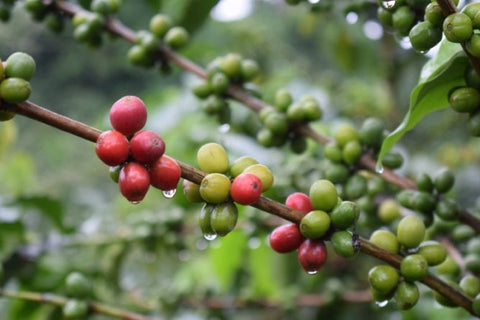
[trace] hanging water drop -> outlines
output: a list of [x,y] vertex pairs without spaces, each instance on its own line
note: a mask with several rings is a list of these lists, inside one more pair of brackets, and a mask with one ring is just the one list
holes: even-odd
[[206,233],[203,235],[206,240],[211,241],[215,240],[217,238],[217,234],[213,233],[212,234],[208,233]]
[[381,308],[385,307],[388,303],[388,300],[383,300],[385,301],[377,301],[375,302],[377,305],[378,306]]
[[378,174],[382,174],[384,170],[384,168],[381,162],[377,162],[375,169],[375,170]]
[[311,270],[306,272],[310,275],[314,275],[318,273],[318,270]]
[[130,201],[131,203],[135,205],[140,203],[142,201]]
[[221,133],[227,133],[230,129],[230,125],[228,123],[224,123],[226,124],[223,124],[218,127],[218,131]]
[[171,189],[173,190],[166,190],[162,191],[163,196],[168,199],[170,199],[174,197],[176,193],[176,189]]
[[389,9],[393,8],[396,4],[396,0],[383,0],[385,1],[381,1],[381,6],[385,8],[385,9]]

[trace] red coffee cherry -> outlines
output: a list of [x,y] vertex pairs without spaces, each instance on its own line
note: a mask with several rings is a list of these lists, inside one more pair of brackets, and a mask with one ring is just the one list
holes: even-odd
[[311,203],[309,196],[307,194],[299,192],[296,192],[291,194],[286,198],[285,205],[290,208],[304,213],[306,214],[307,213],[314,210]]
[[165,191],[172,190],[176,189],[176,188],[181,176],[181,169],[177,162],[172,158],[166,155],[163,155],[156,161],[151,165],[150,170],[150,184],[154,187]]
[[232,183],[231,187],[230,194],[233,200],[238,203],[244,205],[248,205],[256,202],[259,198],[262,192],[262,183],[259,177],[252,173],[242,173],[235,178]]
[[129,142],[125,136],[118,131],[114,130],[109,130],[101,133],[96,142],[95,149],[97,156],[106,164],[110,166],[116,166],[121,164],[125,162],[129,155],[129,148],[130,150]]
[[148,130],[138,131],[131,139],[130,142],[130,148],[133,158],[138,162],[144,164],[150,164],[154,162],[158,159],[164,154],[165,148],[165,143],[163,139],[156,133],[152,131]]
[[312,274],[316,274],[326,261],[327,257],[327,249],[323,240],[317,239],[305,239],[300,246],[298,252],[298,259],[303,268],[307,273]]
[[274,229],[270,235],[269,240],[270,245],[273,250],[279,253],[285,253],[293,251],[299,248],[302,243],[304,239],[301,233],[297,224],[286,224],[278,227]]
[[142,165],[135,162],[130,162],[123,167],[120,172],[118,184],[121,193],[125,198],[133,203],[137,203],[141,201],[144,197],[149,189],[150,183],[150,176],[148,170]]
[[146,122],[147,116],[147,111],[144,102],[139,98],[135,96],[124,96],[115,102],[111,107],[109,115],[110,121],[114,129],[121,132],[127,137],[142,129]]

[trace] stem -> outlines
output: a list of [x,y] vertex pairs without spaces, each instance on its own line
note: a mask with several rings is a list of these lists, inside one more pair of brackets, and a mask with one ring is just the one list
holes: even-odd
[[[13,299],[18,299],[35,302],[44,303],[59,307],[63,307],[70,299],[64,296],[63,296],[46,293],[41,293],[18,291],[12,291],[0,289],[0,296],[7,297]],[[97,302],[89,301],[88,306],[89,313],[94,313],[101,314],[125,320],[161,320],[162,318],[157,317],[153,318],[144,316],[139,314],[124,310]]]
[[[90,141],[95,142],[100,134],[100,130],[94,128],[66,117],[27,101],[17,104],[10,104],[2,106],[7,110],[15,112],[54,127]],[[472,299],[466,296],[461,292],[450,286],[443,281],[430,274],[421,281],[426,285],[442,294],[453,302],[472,313]],[[266,197],[261,197],[252,206],[297,224],[299,224],[304,215],[303,213],[289,208],[284,205]],[[402,256],[391,253],[375,245],[364,238],[360,238],[360,251],[399,268]],[[180,161],[177,161],[181,168],[183,178],[198,184],[201,183],[205,173]],[[102,308],[106,308],[95,304],[92,308],[100,308],[98,312],[108,312]],[[128,320],[147,319],[145,318],[123,318]]]

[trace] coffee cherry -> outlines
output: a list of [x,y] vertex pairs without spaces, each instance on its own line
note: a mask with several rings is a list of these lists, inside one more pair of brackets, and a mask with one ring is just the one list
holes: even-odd
[[234,161],[230,166],[229,171],[232,177],[234,177],[234,178],[240,174],[249,166],[254,164],[258,164],[258,161],[253,158],[254,157],[248,156],[242,156]]
[[[14,118],[16,114],[15,112],[6,111],[4,110],[0,110],[0,122],[6,121],[10,120]],[[1,101],[0,99],[0,103],[1,105]]]
[[242,70],[242,56],[236,53],[228,53],[223,57],[221,58],[219,63],[219,67],[227,76],[228,77],[232,79],[236,79],[240,78]]
[[275,94],[274,101],[274,105],[277,110],[281,112],[285,112],[292,103],[293,99],[290,93],[287,89],[279,89]]
[[350,175],[350,171],[349,170],[345,165],[337,163],[330,162],[326,164],[325,171],[325,178],[335,184],[344,183],[347,181]]
[[409,6],[403,5],[395,10],[392,15],[392,24],[393,26],[401,36],[407,36],[410,30],[413,26],[415,22],[415,13]]
[[205,203],[202,208],[198,217],[198,221],[200,229],[204,237],[208,240],[213,240],[217,235],[216,233],[211,226],[211,216],[214,209],[216,205],[207,203]]
[[289,143],[291,151],[297,154],[301,154],[306,151],[307,147],[307,138],[301,135],[297,134],[296,134],[291,137]]
[[273,250],[279,253],[284,253],[291,252],[299,248],[304,239],[299,229],[298,225],[294,224],[286,224],[275,228],[272,232],[269,237],[269,244]]
[[80,298],[84,298],[89,297],[92,293],[92,286],[90,282],[82,273],[78,272],[72,272],[68,274],[65,280],[65,288],[67,292],[70,296]]
[[467,270],[475,274],[478,274],[480,271],[480,255],[476,254],[467,254],[464,259],[465,267]]
[[469,134],[475,137],[480,137],[480,112],[476,112],[471,114],[468,120],[468,130]]
[[270,130],[273,134],[277,135],[281,135],[285,134],[288,130],[289,127],[289,123],[287,118],[285,114],[278,112],[273,112],[266,116],[265,120],[264,121],[265,127]]
[[196,203],[197,202],[202,202],[204,201],[200,194],[199,190],[200,186],[188,180],[183,180],[182,186],[183,190],[183,192],[188,201]]
[[251,173],[255,174],[258,178],[260,178],[262,185],[262,192],[264,192],[268,190],[272,187],[274,182],[274,178],[273,174],[270,169],[266,166],[262,164],[253,164],[244,169],[243,173]]
[[400,246],[398,240],[395,235],[391,232],[387,230],[380,229],[375,231],[371,234],[371,235],[369,240],[374,244],[392,253],[397,254],[399,251]]
[[399,280],[399,275],[397,270],[393,267],[389,265],[378,265],[369,270],[368,279],[370,286],[379,292],[383,294],[388,294],[394,291],[398,284]]
[[466,42],[466,48],[468,52],[472,55],[476,57],[480,57],[480,34],[474,33],[470,39]]
[[309,197],[311,201],[313,207],[317,210],[322,210],[328,212],[334,208],[337,204],[338,198],[338,194],[336,189],[334,185],[330,181],[322,179],[323,180],[318,180],[313,183],[310,188],[309,193]]
[[209,81],[212,91],[216,94],[220,95],[224,93],[228,90],[229,84],[230,82],[228,76],[222,72],[218,72],[213,75]]
[[163,139],[156,133],[152,131],[148,130],[138,131],[131,139],[130,142],[130,150],[134,159],[138,162],[144,164],[149,164],[154,162],[160,158],[164,154],[165,148],[165,143]]
[[147,111],[145,105],[141,99],[135,96],[124,96],[115,102],[112,106],[109,113],[109,118],[113,128],[128,137],[132,135],[141,129],[142,129],[146,122],[147,116]]
[[371,176],[368,180],[368,184],[367,182],[368,188],[367,195],[370,197],[374,197],[378,195],[383,192],[386,188],[386,182],[379,176]]
[[470,18],[472,22],[472,26],[475,30],[476,29],[480,28],[480,4],[476,2],[472,3],[470,3],[463,8],[462,12]]
[[368,185],[367,181],[365,177],[359,174],[354,174],[346,182],[344,191],[347,198],[351,200],[355,200],[367,194],[368,189]]
[[438,3],[439,2],[433,1],[427,5],[425,9],[424,20],[430,22],[430,24],[437,27],[442,26],[444,18],[444,16],[441,8]]
[[15,52],[8,57],[6,61],[6,66],[4,71],[6,77],[10,78],[12,77],[21,78],[27,81],[31,79],[36,69],[36,65],[34,59],[30,55],[23,52]]
[[382,164],[386,167],[390,168],[391,169],[396,169],[400,168],[403,164],[403,158],[401,154],[396,152],[389,152],[387,153],[386,153],[382,161]]
[[342,158],[344,162],[350,165],[351,165],[357,162],[362,154],[362,147],[359,141],[355,140],[351,141],[350,141],[345,144],[342,150]]
[[410,31],[408,35],[411,44],[414,49],[421,52],[424,52],[429,50],[437,44],[439,43],[442,37],[442,31],[437,27],[433,25],[428,21],[424,21],[415,25]]
[[11,77],[12,78],[7,78],[3,80],[0,84],[0,95],[1,99],[7,102],[12,103],[17,103],[22,102],[28,99],[31,93],[31,87],[29,82],[21,78]]
[[343,158],[342,154],[342,150],[338,144],[334,143],[328,143],[328,144],[324,146],[324,155],[325,157],[333,162],[341,162]]
[[475,315],[479,316],[480,314],[480,294],[478,294],[473,300],[472,304],[472,308],[473,310]]
[[333,245],[334,250],[337,254],[343,257],[348,258],[352,257],[356,254],[353,244],[353,240],[352,235],[350,232],[346,231],[338,231],[332,234],[331,240]]
[[236,206],[233,202],[225,202],[216,205],[211,213],[211,217],[210,224],[213,230],[216,234],[220,236],[224,236],[233,230],[236,224],[238,217],[238,210]]
[[154,65],[154,60],[150,52],[147,48],[147,47],[140,45],[134,45],[128,50],[127,54],[127,58],[130,63],[137,66],[150,67]]
[[446,221],[453,221],[457,219],[458,219],[458,215],[459,209],[457,203],[455,199],[449,198],[444,198],[440,200],[439,200],[435,208],[435,212],[437,216]]
[[427,275],[428,269],[428,264],[426,258],[419,254],[412,254],[407,256],[401,261],[400,268],[400,273],[406,280],[411,282],[423,279]]
[[435,177],[434,184],[436,190],[440,193],[445,193],[449,191],[453,186],[455,181],[455,178],[452,171],[448,170],[444,170]]
[[436,204],[436,200],[432,194],[427,192],[421,191],[419,191],[414,194],[414,196],[412,200],[413,207],[418,211],[423,213],[428,214],[432,213],[435,208]]
[[412,209],[414,208],[413,203],[413,199],[416,192],[415,190],[405,189],[397,193],[396,198],[400,205],[406,208]]
[[193,87],[192,90],[195,95],[196,96],[201,99],[205,99],[206,98],[212,93],[212,89],[209,83],[205,81],[198,84]]
[[480,238],[473,238],[469,240],[467,244],[466,251],[468,254],[473,253],[471,254],[476,254],[480,255]]
[[250,81],[254,79],[259,73],[259,67],[256,61],[249,59],[243,59],[241,65],[241,77],[243,81]]
[[120,4],[117,0],[93,0],[91,4],[91,10],[100,14],[105,15],[111,14],[117,12],[119,8]]
[[229,163],[228,156],[223,146],[217,143],[208,143],[201,146],[197,152],[197,163],[200,169],[205,172],[210,173],[216,172],[219,173],[223,173],[227,171],[229,167]]
[[179,49],[183,47],[187,44],[189,37],[188,33],[186,29],[180,26],[177,26],[170,28],[166,33],[164,37],[165,43],[169,46],[174,49]]
[[217,115],[223,111],[228,105],[226,101],[221,97],[215,94],[211,94],[206,97],[206,98],[201,105],[202,110],[206,113],[210,115]]
[[83,319],[87,316],[88,312],[88,305],[86,301],[79,300],[73,299],[69,299],[65,304],[62,309],[63,316],[68,320],[78,320]]
[[118,184],[121,193],[125,198],[133,203],[137,203],[141,201],[145,196],[149,188],[150,184],[150,178],[148,170],[142,165],[134,162],[130,162],[123,167],[120,172]]
[[303,241],[298,250],[298,259],[301,265],[306,272],[310,274],[315,274],[323,266],[326,261],[327,257],[327,249],[324,242],[319,239],[307,239]]
[[306,214],[313,210],[313,208],[309,196],[304,193],[300,192],[296,192],[291,194],[286,198],[285,205],[290,208],[301,212]]
[[431,240],[427,241],[421,243],[418,249],[417,253],[423,256],[426,260],[429,266],[435,266],[445,261],[447,254],[446,250],[441,244],[436,241]]
[[417,187],[420,191],[423,191],[431,193],[433,191],[434,187],[433,181],[429,175],[425,173],[423,173],[421,174],[415,178],[415,180]]
[[453,13],[446,17],[443,22],[443,31],[447,39],[452,42],[456,43],[460,43],[465,42],[472,36],[473,30],[472,21],[469,16],[460,12],[456,12],[458,13]]
[[460,268],[458,264],[451,256],[447,255],[447,256],[444,261],[436,266],[435,268],[438,273],[444,275],[455,277],[460,273]]
[[171,28],[173,24],[171,19],[168,15],[162,14],[158,13],[160,14],[155,14],[150,20],[149,26],[150,30],[155,36],[159,38],[163,38],[167,31]]
[[480,93],[477,89],[469,87],[459,87],[451,92],[449,96],[449,101],[451,106],[454,110],[458,112],[469,113],[475,111],[480,105]]
[[231,187],[230,194],[233,200],[238,203],[244,205],[249,205],[257,201],[261,195],[262,189],[262,185],[261,181],[255,174],[251,173],[242,173],[235,178],[232,183]]
[[414,248],[418,246],[423,240],[425,235],[425,226],[422,220],[416,216],[410,215],[403,218],[399,223],[397,229],[397,236],[399,243],[407,248]]
[[303,119],[301,120],[308,121],[315,121],[321,119],[322,115],[322,110],[318,102],[314,97],[310,96],[305,96],[300,100],[300,104],[302,111],[303,115]]
[[383,140],[383,133],[385,129],[383,122],[377,118],[368,118],[363,122],[362,126],[359,131],[360,141],[367,146],[377,149],[380,147]]
[[228,199],[230,192],[231,183],[229,178],[225,175],[218,173],[210,173],[205,176],[202,180],[199,191],[200,191],[200,194],[205,201],[209,203],[220,203],[224,202]]
[[300,226],[300,230],[303,236],[307,238],[318,238],[324,236],[329,229],[330,228],[331,220],[328,214],[321,210],[313,210],[307,214],[301,219]]
[[331,211],[330,216],[332,224],[337,228],[342,229],[346,229],[354,225],[355,221],[359,218],[360,210],[354,202],[348,201],[343,201]]
[[417,285],[414,283],[410,283],[405,281],[401,281],[395,291],[394,300],[395,298],[395,303],[398,309],[402,310],[406,310],[410,309],[415,306],[419,299],[420,294]]
[[161,190],[167,191],[176,189],[181,176],[181,169],[179,165],[176,160],[166,155],[163,155],[150,165],[150,182],[152,186]]
[[380,220],[385,223],[390,223],[392,222],[401,216],[400,212],[400,208],[398,204],[395,200],[391,199],[386,199],[379,205],[378,209],[377,214]]
[[459,285],[462,291],[472,298],[475,298],[480,292],[480,279],[476,276],[470,274],[465,276],[460,280]]
[[129,142],[125,136],[118,131],[114,130],[110,130],[101,133],[97,139],[95,149],[97,155],[101,161],[110,166],[117,166],[123,164],[128,158],[130,150]]
[[377,18],[382,25],[386,27],[392,27],[393,23],[392,18],[392,12],[380,6],[377,9]]
[[334,138],[337,144],[341,147],[345,146],[348,142],[353,141],[357,141],[361,138],[358,132],[353,126],[346,124],[338,128],[334,133]]

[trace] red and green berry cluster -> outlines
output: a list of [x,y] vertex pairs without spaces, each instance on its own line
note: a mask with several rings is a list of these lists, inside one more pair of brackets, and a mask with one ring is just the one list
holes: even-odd
[[314,182],[311,186],[308,195],[301,192],[296,192],[288,196],[285,203],[287,207],[296,210],[305,214],[299,224],[285,224],[274,229],[269,238],[270,244],[273,249],[280,253],[292,252],[298,249],[298,259],[305,271],[311,274],[318,272],[325,262],[327,257],[327,249],[325,245],[325,240],[330,239],[334,249],[337,254],[344,257],[352,257],[356,253],[354,236],[349,229],[353,229],[360,212],[355,203],[348,201],[342,201],[338,196],[336,188],[330,181],[322,179]]
[[115,102],[111,107],[109,117],[113,129],[101,133],[97,139],[95,148],[97,156],[106,164],[112,167],[113,179],[118,182],[121,194],[127,199],[134,203],[140,202],[146,194],[150,185],[164,191],[170,191],[175,189],[181,176],[181,168],[174,159],[164,154],[165,150],[165,144],[162,138],[156,133],[150,130],[142,130],[147,120],[147,110],[143,101],[135,96],[124,96]]
[[[28,99],[31,93],[31,87],[29,81],[35,72],[36,66],[34,59],[29,55],[23,52],[15,52],[10,55],[5,62],[0,62],[0,102],[13,103],[17,103],[22,102]],[[11,112],[0,110],[0,120],[10,120],[15,114]]]
[[197,163],[200,169],[206,173],[199,186],[184,179],[183,187],[184,193],[187,199],[193,202],[205,202],[199,221],[200,227],[206,238],[211,239],[217,235],[224,236],[234,228],[236,223],[238,214],[236,204],[249,205],[257,202],[262,193],[272,187],[274,178],[272,173],[267,166],[259,163],[254,158],[247,156],[241,157],[230,164],[226,150],[219,143],[206,143],[197,152]]

